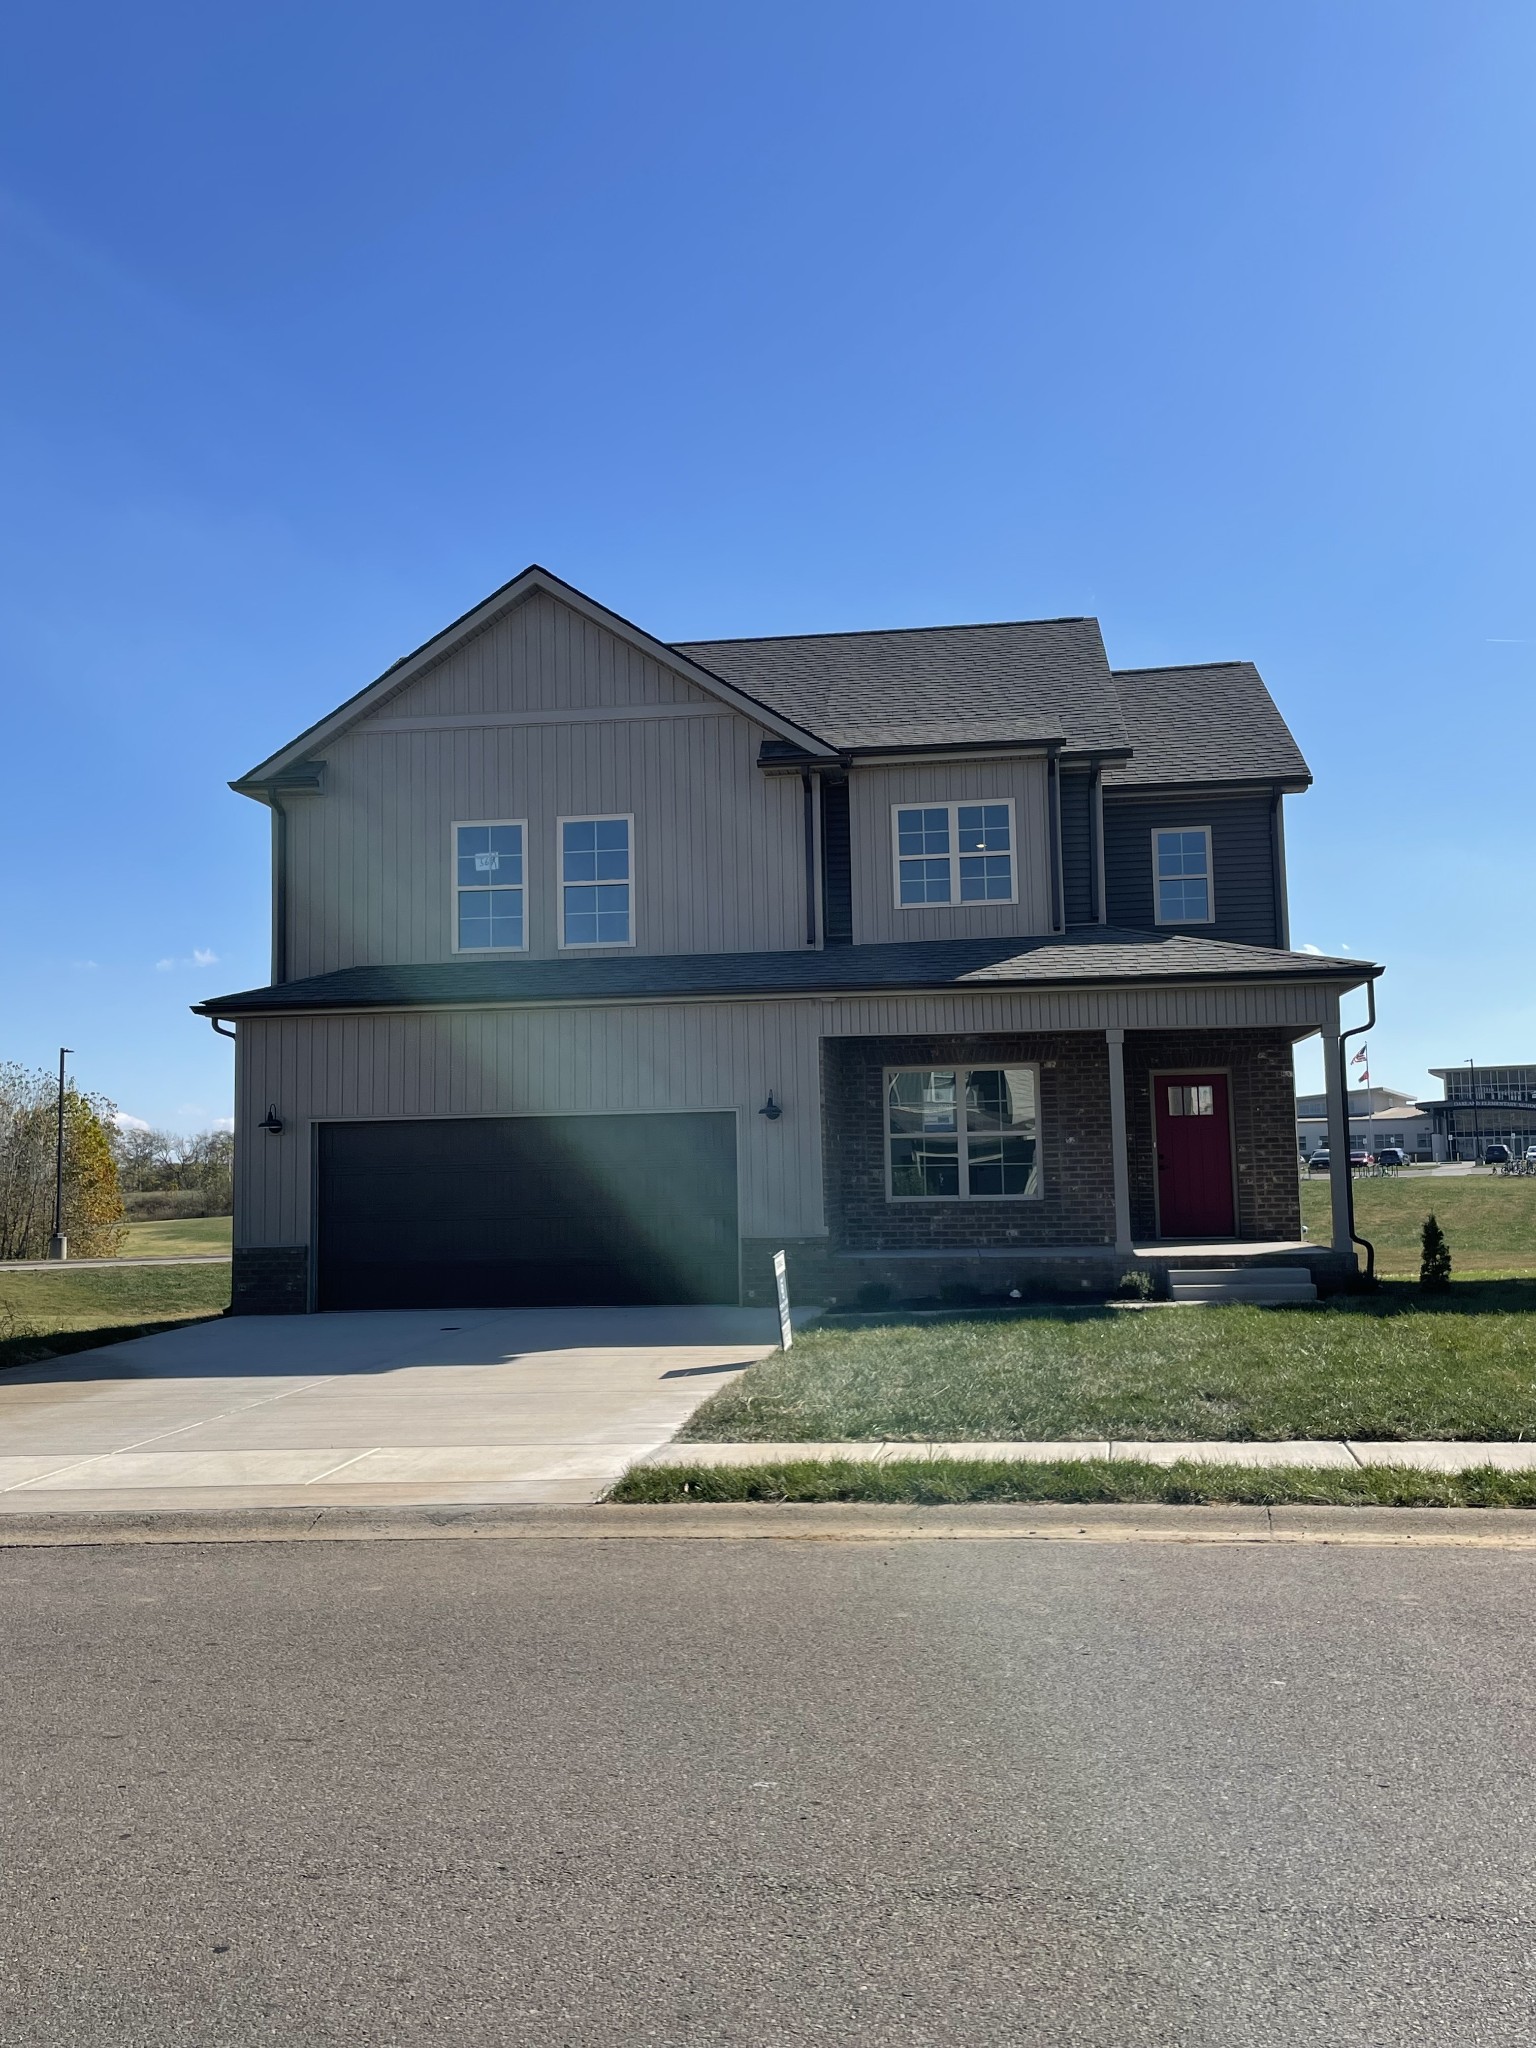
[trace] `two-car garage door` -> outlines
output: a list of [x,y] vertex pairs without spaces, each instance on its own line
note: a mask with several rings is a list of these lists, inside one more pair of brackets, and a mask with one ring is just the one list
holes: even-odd
[[339,1122],[319,1127],[317,1203],[319,1306],[334,1309],[664,1302],[734,1302],[738,1297],[735,1117],[728,1112]]

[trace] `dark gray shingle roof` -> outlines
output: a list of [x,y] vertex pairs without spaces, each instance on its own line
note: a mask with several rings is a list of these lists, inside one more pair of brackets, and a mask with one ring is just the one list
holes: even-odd
[[1105,786],[1125,787],[1254,779],[1299,783],[1311,782],[1310,770],[1256,668],[1249,662],[1230,662],[1113,672],[1134,754],[1128,762],[1105,768]]
[[997,988],[1110,983],[1351,977],[1356,983],[1380,971],[1369,963],[1196,938],[1095,927],[1052,938],[963,940],[842,947],[821,951],[639,956],[531,961],[464,961],[350,968],[307,979],[223,996],[195,1006],[199,1014],[222,1017],[288,1011],[630,1000],[646,998],[876,992],[883,990]]
[[986,742],[1063,740],[1069,748],[1116,750],[1128,745],[1124,722],[1096,619],[1073,619],[676,644],[678,652],[839,748],[939,746]]

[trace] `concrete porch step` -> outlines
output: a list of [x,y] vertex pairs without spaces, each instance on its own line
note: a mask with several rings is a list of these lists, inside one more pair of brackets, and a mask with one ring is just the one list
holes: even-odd
[[1176,1302],[1206,1303],[1240,1302],[1256,1305],[1290,1305],[1316,1301],[1317,1291],[1310,1270],[1299,1266],[1248,1266],[1244,1267],[1174,1269],[1169,1272],[1170,1298]]

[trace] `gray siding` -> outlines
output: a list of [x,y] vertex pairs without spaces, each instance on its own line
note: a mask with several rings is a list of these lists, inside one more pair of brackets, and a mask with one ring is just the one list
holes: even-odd
[[[1041,756],[990,761],[976,760],[855,768],[849,776],[852,855],[853,939],[858,944],[970,937],[1047,934],[1051,929],[1050,831],[1045,758]],[[893,805],[908,803],[930,803],[1011,798],[1015,805],[1015,860],[1019,897],[1015,904],[956,905],[903,909],[895,904]]]
[[327,780],[322,795],[289,798],[289,977],[295,979],[350,965],[446,960],[453,951],[451,824],[479,819],[527,821],[527,951],[536,958],[558,952],[556,819],[604,812],[634,814],[634,950],[653,953],[800,948],[806,943],[806,889],[801,785],[796,777],[765,778],[755,764],[763,729],[542,595],[488,629],[324,750]]
[[1095,902],[1092,776],[1088,771],[1063,771],[1059,777],[1060,794],[1065,923],[1070,926],[1094,923],[1098,916]]
[[[1208,986],[726,1003],[659,1003],[612,1007],[416,1012],[243,1021],[238,1025],[236,1243],[242,1246],[298,1245],[309,1241],[312,1126],[319,1119],[685,1109],[737,1111],[742,1235],[750,1238],[815,1236],[824,1232],[819,1053],[823,1036],[1127,1029],[1315,1028],[1335,1013],[1336,996],[1328,984],[1227,985]],[[269,1103],[276,1103],[286,1129],[275,1138],[258,1129]],[[785,1113],[775,1122],[758,1115],[770,1087]]]
[[1278,915],[1270,795],[1265,791],[1219,796],[1131,796],[1104,791],[1105,875],[1108,923],[1134,929],[1179,929],[1155,924],[1151,833],[1158,827],[1211,828],[1215,921],[1183,928],[1202,936],[1267,946],[1285,944]]

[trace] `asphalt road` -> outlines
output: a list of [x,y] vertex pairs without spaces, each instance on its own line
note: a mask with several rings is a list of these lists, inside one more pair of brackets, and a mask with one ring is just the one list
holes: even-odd
[[0,1553],[0,2035],[7,2048],[247,2044],[940,2043],[1266,2044],[1528,2043],[1536,2001],[1536,1751],[1531,1740],[1531,1555],[1107,1544],[591,1542],[536,1539],[17,1550]]

